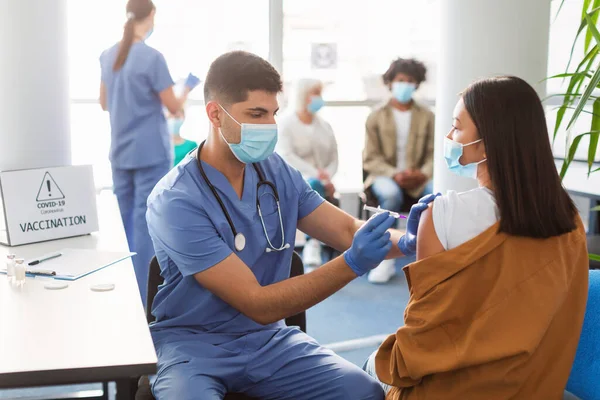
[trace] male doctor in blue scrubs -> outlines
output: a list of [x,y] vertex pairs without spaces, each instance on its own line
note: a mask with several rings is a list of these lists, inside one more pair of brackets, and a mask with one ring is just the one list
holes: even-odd
[[[283,320],[315,305],[376,266],[386,257],[398,257],[415,251],[415,231],[401,237],[400,232],[388,230],[395,221],[388,213],[380,213],[364,224],[326,202],[308,186],[299,172],[286,164],[273,150],[277,140],[275,117],[278,107],[277,96],[282,87],[280,76],[268,62],[250,53],[233,51],[220,57],[209,67],[204,90],[207,116],[212,124],[207,140],[161,180],[149,197],[147,217],[150,232],[165,281],[155,298],[152,309],[156,320],[151,329],[158,356],[158,373],[152,380],[152,389],[156,399],[222,399],[228,392],[237,392],[261,399],[341,399],[383,399],[384,395],[378,383],[357,367],[325,348],[295,327],[287,327]],[[289,279],[296,228],[346,253],[309,274]],[[427,205],[423,203],[415,208],[415,217]]]

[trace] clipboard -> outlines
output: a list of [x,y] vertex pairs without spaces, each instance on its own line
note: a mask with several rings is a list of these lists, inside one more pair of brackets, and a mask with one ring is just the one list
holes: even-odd
[[[44,270],[53,271],[57,274],[53,276],[42,275],[45,277],[51,277],[58,280],[74,281],[102,269],[131,257],[137,253],[130,252],[119,252],[103,251],[91,249],[67,249],[60,250],[61,256],[41,263],[33,267],[27,265],[31,260],[26,260],[26,268]],[[42,276],[40,275],[35,275],[27,274],[27,276]],[[3,268],[0,273],[7,273]],[[44,258],[42,254],[39,258]]]

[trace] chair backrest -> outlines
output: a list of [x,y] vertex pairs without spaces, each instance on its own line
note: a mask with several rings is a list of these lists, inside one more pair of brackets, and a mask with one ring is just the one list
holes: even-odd
[[[591,235],[587,237],[588,251],[591,254],[600,255],[600,235]],[[597,261],[590,258],[589,265],[590,263],[590,269],[600,269],[600,261]]]
[[[158,287],[165,281],[160,274],[160,266],[156,257],[154,256],[150,262],[148,280],[147,292],[146,315],[148,323],[152,323],[155,319],[151,312],[154,299],[158,291]],[[304,274],[304,269],[303,262],[298,253],[293,252],[292,256],[290,272],[290,278]],[[302,331],[306,332],[306,316],[305,312],[303,312],[286,319],[286,324],[289,326],[298,326]]]
[[162,284],[164,280],[160,273],[160,266],[156,257],[154,256],[150,262],[148,280],[147,292],[146,315],[148,323],[152,323],[155,319],[151,312],[154,299],[158,291],[158,287]]
[[600,399],[600,316],[600,270],[589,270],[589,286],[588,299],[584,321],[577,351],[575,359],[567,385],[567,390],[582,399]]

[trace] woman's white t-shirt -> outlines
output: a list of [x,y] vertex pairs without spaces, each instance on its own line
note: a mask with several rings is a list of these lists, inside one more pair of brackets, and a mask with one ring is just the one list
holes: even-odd
[[499,218],[499,212],[492,191],[483,187],[460,193],[449,191],[446,195],[437,197],[433,204],[433,221],[436,234],[445,250],[450,250],[474,238],[496,223]]

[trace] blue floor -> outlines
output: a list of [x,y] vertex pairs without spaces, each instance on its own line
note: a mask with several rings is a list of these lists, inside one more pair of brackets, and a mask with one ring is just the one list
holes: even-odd
[[[357,279],[325,301],[307,311],[307,332],[322,344],[327,344],[377,335],[394,333],[398,327],[402,325],[404,309],[408,301],[409,295],[405,277],[400,268],[410,260],[397,260],[397,275],[386,285],[374,285],[369,283],[365,276]],[[101,385],[79,385],[44,388],[4,390],[0,390],[0,399],[34,399],[55,398],[59,394],[88,390],[101,390]],[[338,353],[343,357],[361,367],[366,359],[377,347],[376,346]],[[115,398],[112,392],[110,398]]]
[[[403,323],[403,313],[409,298],[409,294],[407,284],[401,268],[406,262],[402,263],[399,259],[396,266],[397,274],[389,283],[382,285],[375,285],[368,282],[365,276],[357,279],[328,299],[307,311],[307,332],[321,344],[325,344],[383,334],[393,334]],[[377,347],[373,347],[347,352],[341,352],[340,355],[357,365],[362,366],[365,360]]]

